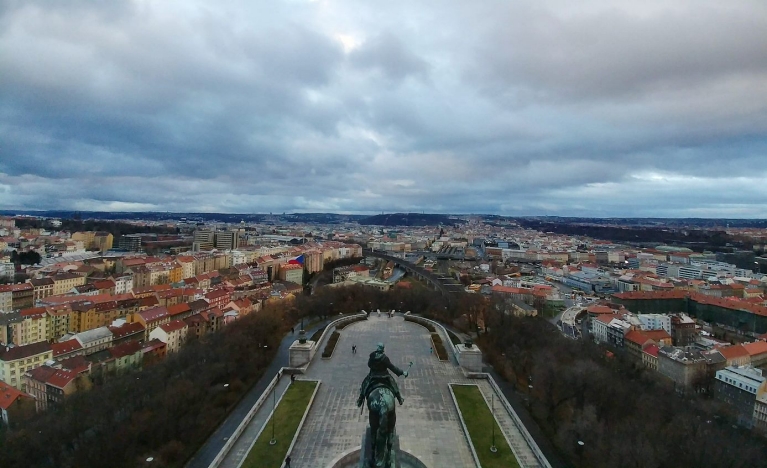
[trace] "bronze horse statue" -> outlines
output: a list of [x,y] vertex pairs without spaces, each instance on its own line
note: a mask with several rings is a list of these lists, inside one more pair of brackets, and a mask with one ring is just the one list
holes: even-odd
[[395,401],[404,402],[395,379],[391,376],[390,371],[399,376],[407,377],[409,368],[404,371],[393,365],[385,354],[383,344],[379,343],[376,350],[370,354],[368,365],[370,372],[361,385],[357,406],[361,407],[364,399],[366,399],[369,412],[369,419],[371,443],[371,453],[368,463],[371,468],[390,468],[394,466],[394,455],[391,453],[396,421]]
[[395,398],[391,390],[385,386],[381,386],[371,391],[367,396],[367,405],[369,412],[369,422],[372,441],[371,445],[372,449],[370,455],[369,464],[371,468],[388,468],[393,465],[392,446],[393,439],[396,422],[396,415]]

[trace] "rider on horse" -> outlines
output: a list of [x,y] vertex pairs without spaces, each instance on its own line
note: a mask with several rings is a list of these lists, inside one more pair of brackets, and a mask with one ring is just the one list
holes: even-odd
[[357,401],[357,406],[361,406],[366,396],[375,389],[381,387],[388,387],[402,406],[404,400],[401,395],[396,381],[392,375],[387,371],[391,370],[397,376],[408,376],[408,372],[404,371],[393,365],[384,352],[384,347],[383,343],[378,343],[377,350],[371,353],[368,361],[369,373],[361,385],[359,397]]

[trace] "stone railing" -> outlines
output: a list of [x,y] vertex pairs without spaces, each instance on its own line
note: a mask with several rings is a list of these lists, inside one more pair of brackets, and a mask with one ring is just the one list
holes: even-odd
[[485,374],[488,381],[504,407],[510,416],[541,466],[545,468],[551,468],[551,466],[533,438],[528,431],[525,426],[519,418],[515,411],[503,394],[501,390],[491,375]]
[[286,369],[283,367],[267,386],[261,396],[249,411],[241,422],[226,442],[219,453],[214,459],[209,466],[209,468],[217,468],[222,462],[233,446],[255,415],[257,413],[279,381],[279,378]]

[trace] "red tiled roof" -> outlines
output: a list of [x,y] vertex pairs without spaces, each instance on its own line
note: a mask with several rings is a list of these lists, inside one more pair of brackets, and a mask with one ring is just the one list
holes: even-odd
[[2,381],[0,381],[0,407],[4,410],[8,410],[15,401],[19,398],[32,398],[31,396],[14,388]]
[[140,343],[134,340],[131,340],[126,342],[119,345],[113,347],[108,349],[110,353],[114,358],[120,358],[131,355],[135,354],[141,351],[142,347]]
[[138,314],[147,322],[158,320],[164,317],[169,315],[167,308],[163,306],[153,307],[155,308],[146,309]]
[[660,329],[661,330],[645,330],[641,332],[651,339],[659,343],[663,340],[671,340],[672,337],[664,330]]
[[207,298],[213,300],[211,299],[216,299],[222,297],[223,297],[229,294],[226,290],[222,289],[219,289],[211,291],[203,296]]
[[168,313],[172,316],[182,314],[187,312],[191,312],[191,309],[188,303],[181,303],[173,305],[167,307]]
[[729,362],[729,360],[741,358],[749,356],[748,351],[741,345],[732,345],[729,346],[718,348],[718,350]]
[[139,303],[141,307],[153,307],[158,305],[159,303],[158,299],[154,296],[146,296],[148,297],[141,298]]
[[90,371],[91,364],[83,355],[79,355],[69,358],[65,359],[59,362],[62,367],[71,371],[77,374]]
[[585,310],[589,313],[594,314],[612,314],[614,313],[612,309],[608,306],[604,305],[595,304],[590,306]]
[[749,355],[752,356],[767,353],[767,342],[763,341],[757,341],[751,343],[743,344],[743,348],[745,348]]
[[46,309],[43,307],[34,307],[36,308],[32,308],[24,309],[20,311],[20,315],[23,317],[34,316],[38,316],[42,315],[46,313]]
[[83,349],[81,343],[76,339],[71,339],[63,342],[51,344],[52,353],[54,358],[55,357],[72,352]]
[[167,333],[171,333],[171,332],[180,330],[188,326],[184,321],[179,320],[175,320],[165,324],[164,324],[159,327]]
[[625,336],[625,340],[635,343],[641,346],[643,345],[652,338],[637,330],[630,330]]
[[51,350],[51,346],[46,340],[22,346],[12,347],[7,350],[3,347],[0,347],[0,360],[9,361],[20,359],[42,354]]
[[647,353],[648,354],[657,358],[659,353],[659,346],[655,344],[649,344],[643,348],[643,352]]
[[70,383],[77,377],[77,373],[68,370],[62,369],[56,369],[56,372],[50,376],[46,383],[54,387],[62,389]]
[[142,350],[143,354],[149,352],[166,347],[166,343],[163,342],[157,339],[153,339],[143,344]]
[[0,285],[0,292],[15,292],[29,290],[34,290],[32,284],[28,283],[24,283],[20,284]]
[[134,322],[130,323],[126,323],[121,326],[117,327],[107,327],[112,332],[113,336],[113,340],[115,340],[128,336],[139,333],[144,331],[145,329],[144,325],[139,322]]

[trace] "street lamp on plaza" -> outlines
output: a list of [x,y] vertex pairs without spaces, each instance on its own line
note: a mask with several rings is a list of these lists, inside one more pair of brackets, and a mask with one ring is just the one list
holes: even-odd
[[491,411],[492,437],[492,441],[491,445],[490,450],[493,454],[497,452],[497,448],[495,444],[495,429],[494,406],[494,395],[491,395]]
[[272,436],[269,442],[269,445],[274,445],[278,442],[277,441],[275,437],[275,431],[276,409],[276,384],[273,389],[273,401],[272,424]]

